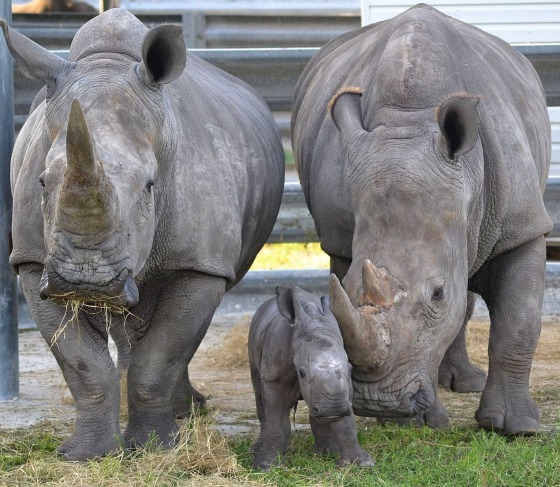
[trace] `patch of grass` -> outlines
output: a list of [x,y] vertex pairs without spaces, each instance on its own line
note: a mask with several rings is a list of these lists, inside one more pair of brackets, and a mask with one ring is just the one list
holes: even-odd
[[265,244],[257,256],[251,268],[253,270],[301,269],[325,268],[329,268],[330,262],[328,255],[322,251],[319,243],[295,243]]
[[560,437],[557,432],[543,433],[533,437],[506,438],[500,435],[469,428],[453,428],[441,430],[378,424],[370,418],[359,418],[359,437],[361,445],[375,457],[376,465],[373,469],[336,468],[334,455],[314,456],[312,452],[313,437],[309,431],[295,431],[283,465],[262,473],[251,469],[251,439],[235,437],[226,440],[213,431],[211,420],[195,420],[183,429],[183,438],[177,448],[168,452],[141,450],[82,464],[73,464],[57,459],[52,450],[60,439],[35,427],[24,438],[1,443],[0,453],[3,463],[0,472],[0,486],[48,485],[129,486],[152,485],[185,486],[189,485],[244,486],[248,485],[362,487],[374,485],[397,487],[406,486],[525,486],[529,485],[560,486]]
[[[265,474],[253,472],[247,475],[249,479],[259,479],[262,483],[280,486],[368,486],[372,485],[395,486],[493,486],[560,485],[560,460],[557,453],[560,442],[557,434],[542,434],[534,437],[509,439],[500,435],[466,428],[442,430],[419,429],[412,427],[382,426],[372,423],[360,432],[361,445],[374,456],[377,465],[372,469],[361,469],[354,467],[347,469],[336,469],[333,457],[313,457],[311,453],[311,434],[302,432],[294,435],[286,460],[287,467],[276,468]],[[250,464],[247,442],[241,442],[235,447],[240,463],[247,468]]]

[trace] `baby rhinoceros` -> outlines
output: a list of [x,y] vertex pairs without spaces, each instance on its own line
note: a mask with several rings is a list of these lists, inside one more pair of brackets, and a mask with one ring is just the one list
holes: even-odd
[[260,438],[253,448],[254,468],[267,469],[279,461],[279,457],[286,452],[291,432],[289,416],[291,408],[297,406],[297,401],[303,398],[309,407],[310,423],[315,440],[314,453],[333,453],[338,455],[337,466],[354,465],[365,467],[374,465],[373,459],[358,443],[352,406],[352,393],[351,370],[336,319],[331,312],[327,296],[319,299],[296,286],[278,286],[276,292],[277,296],[262,304],[253,317],[249,334],[248,348],[252,381],[256,399],[257,414],[261,424]]

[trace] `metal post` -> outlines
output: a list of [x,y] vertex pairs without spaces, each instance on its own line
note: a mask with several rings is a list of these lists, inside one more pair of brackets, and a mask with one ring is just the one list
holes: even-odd
[[[19,394],[18,333],[17,308],[16,276],[8,261],[10,252],[12,200],[10,186],[10,160],[14,139],[14,111],[12,58],[3,39],[0,39],[0,400],[9,400],[17,398]],[[11,25],[11,0],[0,0],[0,17],[7,20]]]

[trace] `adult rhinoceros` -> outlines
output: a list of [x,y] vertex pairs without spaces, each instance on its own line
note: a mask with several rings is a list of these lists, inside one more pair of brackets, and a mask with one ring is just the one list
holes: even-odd
[[[70,460],[83,460],[108,453],[122,440],[119,424],[119,376],[106,347],[109,331],[126,357],[119,365],[128,368],[128,422],[123,440],[141,446],[153,431],[163,443],[169,443],[177,429],[172,406],[183,407],[190,394],[199,397],[189,384],[187,366],[198,346],[225,291],[240,280],[272,230],[283,191],[283,151],[271,113],[261,98],[247,85],[190,54],[187,61],[181,26],[161,25],[148,30],[136,17],[124,10],[114,8],[88,22],[75,35],[67,61],[51,53],[1,23],[11,53],[24,74],[47,84],[46,100],[33,111],[17,138],[12,159],[12,184],[14,201],[12,265],[17,269],[34,319],[57,359],[74,398],[77,414],[75,433],[58,448]],[[77,324],[70,321],[69,303],[75,302],[90,314],[80,310]],[[106,307],[123,312],[111,316]]]
[[539,410],[527,391],[531,363],[539,335],[545,264],[545,235],[552,227],[542,201],[550,157],[550,127],[542,85],[529,62],[502,40],[420,4],[394,18],[343,35],[324,46],[308,64],[296,88],[292,121],[294,150],[305,195],[324,249],[332,258],[331,303],[340,325],[349,357],[353,365],[354,411],[362,416],[412,416],[435,427],[448,421],[445,410],[437,400],[438,365],[460,330],[467,311],[467,292],[479,293],[489,306],[491,321],[488,377],[476,416],[479,425],[509,434],[536,432],[539,425]]

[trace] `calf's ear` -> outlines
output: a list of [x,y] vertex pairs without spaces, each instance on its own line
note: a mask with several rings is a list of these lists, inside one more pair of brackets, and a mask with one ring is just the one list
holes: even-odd
[[286,286],[277,286],[276,290],[278,307],[280,314],[293,324],[295,320],[295,313],[294,304],[293,293],[291,288]]
[[147,32],[143,40],[142,53],[143,60],[138,67],[140,75],[144,82],[150,86],[156,86],[169,83],[179,77],[185,68],[187,53],[183,37],[182,26],[173,24],[162,24],[151,29]]
[[0,19],[0,27],[3,33],[9,50],[17,65],[21,71],[26,77],[44,82],[48,86],[53,86],[59,78],[75,65],[69,62],[57,55],[50,52],[23,35],[13,29],[9,28],[5,21]]
[[480,98],[466,94],[453,95],[436,108],[436,117],[440,130],[438,141],[440,149],[447,158],[454,160],[457,156],[468,153],[473,147],[478,139],[478,131],[479,123],[476,108]]
[[330,306],[330,301],[329,296],[322,296],[320,299],[322,307],[323,313],[326,316],[334,316]]

